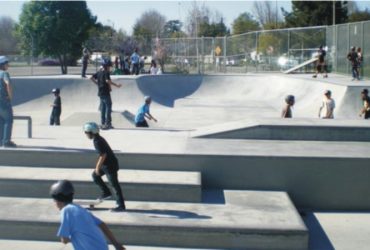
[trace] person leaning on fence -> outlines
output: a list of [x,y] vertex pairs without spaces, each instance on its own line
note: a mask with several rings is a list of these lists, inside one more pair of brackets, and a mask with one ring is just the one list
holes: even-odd
[[292,107],[294,106],[295,102],[295,97],[292,95],[288,95],[285,99],[286,104],[285,105],[282,111],[282,113],[281,117],[284,118],[292,118]]
[[357,49],[358,66],[358,78],[361,79],[361,75],[363,74],[362,70],[363,72],[363,59],[362,50],[359,46]]
[[9,73],[7,71],[9,67],[9,62],[8,58],[4,56],[0,56],[0,146],[7,147],[16,147],[15,143],[11,141],[12,132],[13,126],[13,111],[11,101],[13,96],[11,84],[10,77]]
[[326,90],[324,93],[324,98],[322,102],[322,104],[319,110],[319,118],[326,119],[333,119],[334,117],[335,102],[334,99],[331,98],[331,92],[330,90]]
[[370,97],[368,95],[368,89],[363,89],[361,92],[361,98],[363,102],[363,107],[360,111],[359,115],[360,117],[364,116],[364,119],[369,119],[370,117]]
[[316,72],[314,76],[313,74],[313,77],[316,78],[318,74],[323,72],[326,73],[322,76],[325,78],[329,77],[328,76],[327,71],[327,67],[325,59],[326,53],[325,49],[324,51],[322,44],[319,48],[318,53],[318,59],[316,68]]

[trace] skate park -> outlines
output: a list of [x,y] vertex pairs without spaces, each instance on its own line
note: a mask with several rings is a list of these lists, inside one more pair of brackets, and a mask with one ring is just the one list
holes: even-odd
[[[356,245],[356,249],[366,249],[366,243],[354,240],[368,232],[369,189],[368,148],[370,138],[367,121],[357,117],[362,104],[359,96],[362,89],[370,87],[370,81],[351,82],[349,76],[332,74],[327,78],[312,79],[309,74],[252,73],[248,74],[212,75],[113,76],[112,80],[124,86],[112,91],[114,129],[101,132],[113,148],[120,162],[120,180],[127,203],[127,213],[113,214],[108,211],[115,201],[104,202],[93,212],[107,222],[118,237],[130,249],[347,249]],[[58,179],[69,179],[76,184],[76,199],[94,199],[99,192],[91,180],[91,173],[96,157],[92,144],[83,133],[82,126],[87,121],[99,122],[97,89],[90,80],[71,76],[13,77],[15,115],[32,117],[32,138],[28,138],[26,121],[15,120],[13,138],[18,145],[16,149],[0,149],[1,179],[0,203],[3,208],[0,214],[1,249],[22,249],[27,244],[28,249],[58,249],[55,234],[59,221],[58,212],[48,194],[48,187]],[[158,123],[151,123],[148,129],[134,128],[132,116],[148,94],[153,98],[151,113],[158,119]],[[52,98],[49,91],[56,87],[60,88],[63,108],[60,127],[50,127],[48,123]],[[325,89],[330,89],[336,102],[335,120],[320,120],[316,115]],[[281,119],[280,114],[286,94],[295,94],[294,119]]]

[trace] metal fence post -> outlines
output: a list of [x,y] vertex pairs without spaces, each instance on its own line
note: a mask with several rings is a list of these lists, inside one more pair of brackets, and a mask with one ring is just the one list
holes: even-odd
[[258,72],[258,33],[256,30],[255,34],[256,32],[256,41],[255,45],[256,45],[255,49],[256,53],[255,62],[256,72]]
[[227,57],[226,48],[227,50],[226,38],[227,38],[225,35],[223,40],[224,40],[223,44],[224,42],[223,46],[224,44],[223,48],[224,46],[224,73],[228,72],[227,71],[226,65]]
[[205,70],[205,65],[203,64],[205,64],[204,60],[205,62],[204,47],[204,36],[202,36],[201,43],[201,61],[202,59],[201,66],[202,64],[201,69],[201,74],[204,74]]

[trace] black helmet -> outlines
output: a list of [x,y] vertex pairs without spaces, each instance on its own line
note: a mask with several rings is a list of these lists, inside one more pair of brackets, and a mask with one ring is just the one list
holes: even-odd
[[53,90],[52,88],[52,93],[58,93],[59,94],[60,93],[60,89],[58,88],[54,88]]
[[102,66],[105,67],[111,67],[112,65],[112,64],[111,60],[107,59],[104,59],[102,63]]
[[59,180],[59,181],[53,184],[50,188],[50,194],[53,199],[57,201],[68,203],[72,202],[74,193],[74,188],[71,182],[67,180]]

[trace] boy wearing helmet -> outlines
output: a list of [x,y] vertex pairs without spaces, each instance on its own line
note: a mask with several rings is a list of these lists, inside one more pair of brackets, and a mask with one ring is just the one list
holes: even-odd
[[145,96],[144,99],[145,103],[140,107],[135,117],[135,126],[138,127],[149,127],[145,117],[156,122],[158,121],[150,114],[150,110],[149,110],[151,102],[151,97],[149,96]]
[[105,235],[114,246],[116,250],[121,250],[125,249],[116,239],[105,223],[88,211],[80,206],[73,203],[74,188],[71,182],[67,180],[60,180],[52,185],[50,189],[50,194],[54,201],[57,207],[61,212],[61,224],[58,231],[57,236],[61,238],[61,242],[65,244],[71,242],[75,250],[108,250],[108,246],[104,236]]
[[331,92],[330,90],[326,90],[324,93],[324,98],[321,106],[319,110],[319,118],[328,119],[332,119],[334,118],[334,114],[335,102],[331,97]]
[[285,99],[286,104],[284,108],[283,109],[282,114],[282,118],[292,118],[292,112],[291,108],[294,106],[295,102],[295,97],[292,95],[288,95]]
[[12,130],[13,124],[13,111],[11,102],[12,98],[12,90],[9,73],[7,71],[9,67],[9,62],[8,58],[4,56],[0,56],[0,146],[7,147],[16,147],[15,143],[11,141]]
[[55,97],[53,104],[49,105],[52,107],[52,110],[50,118],[50,125],[54,125],[54,124],[58,126],[60,125],[61,106],[60,88],[54,88],[52,91]]
[[89,79],[98,86],[98,95],[100,98],[101,123],[101,129],[113,129],[111,116],[112,110],[112,102],[110,94],[112,85],[120,89],[121,84],[117,84],[111,81],[110,74],[110,69],[112,65],[111,60],[105,60],[102,65],[102,68]]
[[94,183],[98,185],[102,192],[101,196],[97,199],[101,200],[109,199],[111,196],[111,191],[107,186],[102,179],[102,175],[106,175],[115,192],[117,207],[110,210],[113,212],[120,212],[125,210],[125,205],[124,200],[121,188],[118,179],[118,174],[119,166],[118,161],[115,155],[109,145],[104,138],[100,136],[99,132],[99,128],[97,124],[93,122],[89,122],[84,125],[84,131],[87,137],[93,141],[95,149],[99,155],[98,159],[96,163],[95,169],[92,174],[93,179]]

